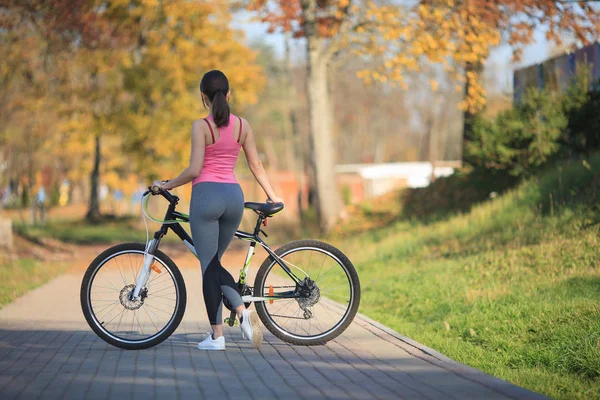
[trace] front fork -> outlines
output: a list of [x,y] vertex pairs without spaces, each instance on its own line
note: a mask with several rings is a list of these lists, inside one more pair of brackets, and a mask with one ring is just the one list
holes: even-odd
[[129,299],[132,301],[138,300],[140,296],[140,293],[146,285],[150,276],[151,265],[154,260],[154,253],[158,246],[159,240],[153,238],[149,243],[144,258],[144,263],[137,278],[136,285],[134,290]]
[[[240,272],[240,276],[238,284],[238,288],[241,289],[246,282],[246,278],[247,270],[249,269],[251,260],[255,252],[256,242],[251,242],[250,246],[249,246],[244,266]],[[225,318],[224,322],[228,324],[230,327],[236,324],[236,313],[234,309],[232,309],[229,317]]]

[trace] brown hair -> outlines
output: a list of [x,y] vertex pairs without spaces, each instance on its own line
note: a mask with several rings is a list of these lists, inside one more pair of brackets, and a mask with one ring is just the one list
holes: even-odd
[[229,91],[229,85],[228,80],[224,73],[218,70],[212,70],[203,75],[200,85],[200,89],[208,98],[212,104],[211,111],[215,124],[219,127],[226,126],[229,124],[230,112],[230,108],[226,98],[226,96]]

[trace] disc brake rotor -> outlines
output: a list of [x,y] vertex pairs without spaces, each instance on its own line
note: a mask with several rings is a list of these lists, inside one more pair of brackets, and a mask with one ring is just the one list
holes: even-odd
[[135,284],[131,284],[124,287],[120,292],[119,298],[121,303],[126,309],[131,310],[136,310],[140,308],[144,303],[145,296],[141,296],[136,300],[130,300],[130,294],[132,294],[135,288]]

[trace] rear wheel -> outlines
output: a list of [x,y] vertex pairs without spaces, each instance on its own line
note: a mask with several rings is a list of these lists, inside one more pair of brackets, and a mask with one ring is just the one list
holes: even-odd
[[[360,283],[355,269],[347,257],[338,249],[323,242],[312,240],[302,240],[289,243],[276,250],[275,254],[301,281],[298,285],[288,276],[273,256],[269,256],[262,264],[257,274],[254,289],[254,297],[267,297],[271,296],[276,299],[255,302],[257,312],[266,328],[279,338],[287,342],[300,345],[317,345],[326,343],[339,335],[349,326],[356,314],[360,303]],[[276,298],[280,296],[289,296],[293,291],[295,298]]]
[[92,330],[101,338],[110,344],[123,349],[142,349],[154,346],[165,340],[176,330],[184,314],[186,305],[186,290],[183,278],[175,263],[161,251],[157,250],[146,288],[142,289],[140,299],[133,301],[129,297],[135,288],[137,277],[143,265],[146,245],[138,243],[126,243],[109,248],[99,255],[90,265],[84,276],[81,288],[80,299],[83,313]]

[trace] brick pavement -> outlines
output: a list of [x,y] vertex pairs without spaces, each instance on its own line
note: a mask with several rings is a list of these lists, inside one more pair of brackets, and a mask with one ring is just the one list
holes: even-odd
[[195,347],[209,328],[201,296],[201,277],[197,268],[183,269],[188,293],[188,303],[185,316],[178,330],[161,345],[143,351],[124,351],[106,344],[90,330],[80,310],[79,295],[82,272],[66,273],[0,310],[0,399],[64,399],[229,399],[388,399],[534,399],[540,396],[457,363],[360,315],[343,335],[323,346],[311,347],[291,346],[279,340],[264,329],[265,341],[260,352],[256,351],[242,338],[238,327],[225,328],[227,347],[226,352],[202,352]]

